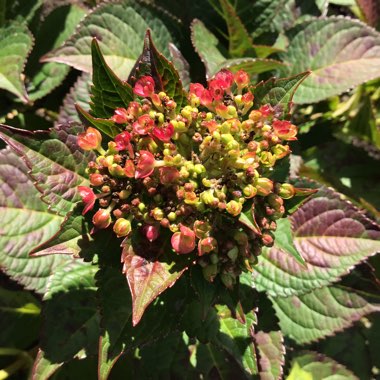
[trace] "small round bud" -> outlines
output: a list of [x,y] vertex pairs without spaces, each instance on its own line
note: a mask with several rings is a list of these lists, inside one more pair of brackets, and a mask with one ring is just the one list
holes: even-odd
[[226,206],[226,211],[233,216],[237,216],[241,213],[242,209],[242,204],[233,200],[229,201]]
[[77,142],[80,147],[84,150],[87,151],[99,149],[101,145],[102,139],[102,137],[100,133],[97,129],[90,127],[84,132],[79,134],[78,137]]
[[122,218],[118,218],[113,227],[113,231],[116,233],[117,237],[124,237],[129,235],[132,229],[131,224],[129,220]]
[[105,209],[99,209],[94,215],[92,221],[94,225],[94,226],[100,229],[104,229],[108,227],[111,224],[112,220],[111,216],[109,211]]
[[288,199],[292,198],[295,194],[295,189],[293,185],[286,183],[282,184],[281,184],[278,189],[277,192],[280,197],[284,199]]

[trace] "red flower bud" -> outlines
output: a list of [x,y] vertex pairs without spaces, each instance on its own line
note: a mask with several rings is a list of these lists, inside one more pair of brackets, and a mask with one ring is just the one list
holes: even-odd
[[122,218],[118,218],[113,227],[113,231],[116,233],[117,237],[124,237],[129,235],[132,230],[131,224],[129,220]]
[[245,93],[242,97],[242,101],[244,104],[248,104],[252,102],[253,102],[254,98],[254,95],[250,92]]
[[260,111],[263,117],[267,117],[271,115],[272,113],[272,108],[271,106],[267,104],[268,105],[264,105],[259,108],[259,113]]
[[239,89],[241,89],[245,87],[249,84],[250,80],[249,74],[243,70],[239,70],[239,71],[235,73],[234,78],[236,84]]
[[176,168],[172,167],[163,167],[159,169],[160,177],[160,182],[165,185],[167,184],[171,184],[175,183],[180,176],[180,173]]
[[215,76],[215,80],[219,87],[223,89],[224,90],[229,89],[232,85],[234,81],[234,76],[232,72],[226,69],[222,69],[222,70],[218,72]]
[[108,227],[111,224],[112,220],[111,216],[109,211],[105,209],[99,209],[94,215],[92,221],[94,225],[94,226],[100,229],[104,229]]
[[150,133],[154,127],[155,125],[154,120],[149,117],[150,116],[146,114],[141,116],[140,116],[137,121],[133,124],[133,131],[141,135],[145,135]]
[[136,179],[140,178],[144,178],[148,176],[153,173],[154,169],[155,161],[153,154],[148,151],[142,150],[139,152],[140,156],[138,161],[136,169],[135,176]]
[[79,134],[77,142],[78,144],[83,150],[87,151],[97,149],[101,146],[102,137],[100,133],[97,129],[90,127],[84,132]]
[[297,134],[297,130],[296,126],[285,120],[274,120],[272,124],[275,134],[280,138],[284,140],[290,141],[293,140],[297,140],[296,136]]
[[159,127],[156,127],[154,128],[152,133],[155,137],[164,142],[169,142],[171,138],[174,134],[174,127],[170,122],[169,124],[163,125]]
[[124,108],[118,108],[114,111],[114,115],[111,118],[115,123],[122,124],[127,122],[128,120],[128,111]]
[[155,84],[154,79],[150,76],[142,76],[136,83],[134,87],[134,93],[142,97],[149,97],[153,95],[154,93]]
[[96,200],[96,197],[92,189],[88,187],[84,186],[78,186],[78,190],[83,202],[85,203],[85,206],[83,210],[82,215],[84,215],[93,208]]
[[147,239],[151,242],[157,239],[159,235],[159,226],[155,225],[146,225],[143,227],[143,231]]
[[104,184],[103,175],[98,173],[94,173],[90,174],[90,181],[91,185],[95,187],[100,186],[102,186]]
[[177,253],[181,254],[185,254],[189,253],[193,251],[195,247],[195,233],[189,228],[181,224],[180,225],[180,232],[177,232],[173,234],[171,240],[171,244],[173,248]]
[[216,250],[217,248],[217,242],[215,238],[211,237],[206,237],[208,238],[203,239],[198,242],[198,255],[201,256],[209,253]]
[[202,105],[206,107],[210,107],[212,105],[213,97],[210,91],[205,89],[202,93],[200,97],[200,101]]

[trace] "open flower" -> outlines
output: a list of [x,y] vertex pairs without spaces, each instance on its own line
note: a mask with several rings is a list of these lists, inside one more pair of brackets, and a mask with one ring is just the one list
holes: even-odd
[[189,228],[181,224],[180,227],[180,232],[177,232],[173,234],[171,240],[171,244],[173,248],[177,253],[181,254],[185,254],[189,253],[195,249],[195,233]]
[[135,84],[134,89],[134,93],[142,97],[151,97],[154,93],[155,86],[154,79],[150,76],[142,76]]
[[153,154],[148,151],[142,150],[139,153],[139,158],[137,164],[135,173],[135,177],[136,179],[140,178],[144,178],[152,174],[154,170],[155,164],[155,160]]
[[78,137],[77,142],[80,147],[84,150],[86,151],[95,150],[99,149],[101,147],[102,137],[101,133],[96,129],[92,127],[90,127],[84,132],[79,134]]

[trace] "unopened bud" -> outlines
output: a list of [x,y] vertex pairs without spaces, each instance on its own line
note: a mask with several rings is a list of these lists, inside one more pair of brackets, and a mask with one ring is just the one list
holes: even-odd
[[217,242],[215,238],[211,237],[208,237],[203,239],[198,242],[198,255],[200,256],[204,255],[216,250],[217,248]]
[[99,209],[94,215],[92,221],[95,227],[99,228],[100,229],[104,229],[108,227],[111,223],[112,221],[111,216],[109,211],[105,209]]
[[226,206],[226,211],[233,216],[237,216],[241,213],[242,209],[242,204],[233,200],[232,200],[228,202]]
[[129,220],[122,218],[118,218],[113,227],[113,231],[116,233],[117,237],[124,237],[130,234],[130,233],[132,229],[131,224]]

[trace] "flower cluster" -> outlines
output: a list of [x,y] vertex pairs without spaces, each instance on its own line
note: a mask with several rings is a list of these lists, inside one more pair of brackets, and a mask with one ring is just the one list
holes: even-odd
[[[106,151],[102,145],[102,137],[97,129],[90,127],[78,137],[78,145],[85,150],[94,150],[98,152],[98,158],[87,166],[91,187],[78,187],[85,205],[83,213],[87,213],[97,202],[98,208],[93,217],[94,230],[112,227],[117,237],[123,237],[130,242],[133,234],[137,234],[149,244],[161,239],[169,242],[174,254],[193,254],[195,259],[202,267],[205,278],[212,281],[218,273],[225,286],[231,287],[242,270],[250,270],[262,248],[273,244],[273,232],[276,228],[276,220],[285,213],[284,200],[295,196],[296,189],[289,183],[275,183],[272,179],[276,163],[291,153],[287,141],[296,140],[297,128],[288,121],[280,120],[276,110],[268,104],[254,110],[254,96],[249,90],[250,75],[241,70],[234,74],[227,70],[222,70],[209,82],[207,89],[200,83],[191,84],[186,105],[179,105],[164,92],[156,92],[153,77],[145,76],[137,80],[134,87],[136,98],[127,108],[117,108],[111,120],[120,127],[120,133],[109,143]],[[250,222],[248,226],[241,214],[248,212]]]

